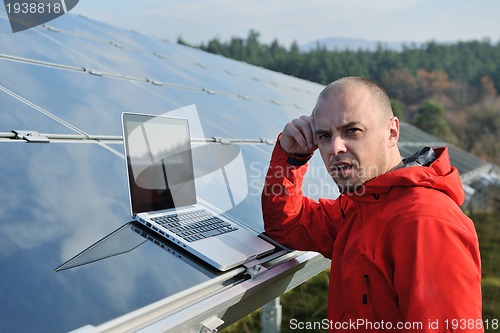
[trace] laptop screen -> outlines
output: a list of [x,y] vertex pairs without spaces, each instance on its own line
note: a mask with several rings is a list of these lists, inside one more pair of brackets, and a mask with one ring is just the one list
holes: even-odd
[[186,119],[125,113],[123,113],[123,129],[131,205],[133,215],[143,212],[148,212],[188,206],[196,203],[196,195],[190,137],[188,121]]

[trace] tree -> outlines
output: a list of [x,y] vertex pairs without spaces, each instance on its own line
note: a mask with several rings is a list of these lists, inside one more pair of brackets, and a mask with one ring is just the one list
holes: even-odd
[[452,119],[453,128],[457,134],[459,141],[461,147],[486,160],[500,165],[500,141],[497,139],[500,138],[500,97],[485,96],[489,98],[484,98],[479,102],[463,110],[455,115]]
[[259,41],[260,33],[254,30],[250,30],[249,34],[247,38],[246,45],[245,60],[250,63],[259,65],[261,60],[260,60],[263,56],[261,50],[261,46]]
[[417,117],[414,125],[430,134],[434,135],[451,143],[455,143],[456,138],[451,129],[445,118],[445,110],[443,106],[431,100],[426,100],[428,101],[423,102],[417,110]]
[[230,43],[226,48],[225,53],[232,58],[239,59],[243,61],[247,61],[248,63],[248,59],[245,56],[246,53],[245,48],[244,42],[241,38],[232,37]]
[[395,117],[396,116],[400,121],[405,121],[405,117],[404,110],[405,106],[404,105],[400,100],[394,99],[391,98],[390,100],[392,109]]
[[483,97],[486,96],[493,96],[493,97],[497,95],[497,91],[494,83],[488,75],[485,75],[481,77],[481,94]]
[[441,70],[428,71],[423,69],[416,70],[417,80],[421,94],[424,98],[428,98],[433,96],[438,95],[444,94],[447,90],[451,88],[451,84],[448,78],[448,74]]
[[183,37],[179,35],[177,39],[177,44],[189,46],[189,44],[182,38]]
[[206,51],[212,53],[224,55],[225,53],[226,46],[221,43],[218,38],[215,38],[208,42],[207,46],[202,45],[201,48]]
[[408,69],[399,70],[395,69],[387,72],[382,75],[381,82],[390,97],[397,99],[401,101],[406,104],[412,104],[418,102],[420,99],[418,93],[418,84],[415,78]]

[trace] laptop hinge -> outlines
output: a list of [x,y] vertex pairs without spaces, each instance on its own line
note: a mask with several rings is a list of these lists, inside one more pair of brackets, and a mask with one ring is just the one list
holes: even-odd
[[25,140],[30,143],[49,143],[50,139],[46,137],[35,131],[14,130],[11,131],[16,134],[15,140],[16,139],[21,140]]
[[252,279],[254,279],[266,273],[267,270],[262,264],[259,260],[255,259],[255,260],[250,261],[243,264],[243,265],[246,269],[245,274],[249,274],[250,275]]

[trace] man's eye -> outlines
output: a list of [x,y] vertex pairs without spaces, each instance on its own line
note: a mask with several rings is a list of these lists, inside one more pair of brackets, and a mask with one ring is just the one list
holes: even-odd
[[348,134],[355,134],[360,131],[362,130],[358,128],[348,128],[347,131]]
[[318,135],[318,139],[321,140],[328,140],[330,137],[330,135],[325,133],[326,134],[322,134]]

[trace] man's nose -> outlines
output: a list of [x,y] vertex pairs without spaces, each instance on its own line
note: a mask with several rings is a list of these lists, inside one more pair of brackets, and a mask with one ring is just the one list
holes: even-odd
[[344,140],[339,136],[332,136],[329,148],[329,151],[328,151],[330,155],[338,155],[339,153],[343,153],[347,152],[347,149]]

